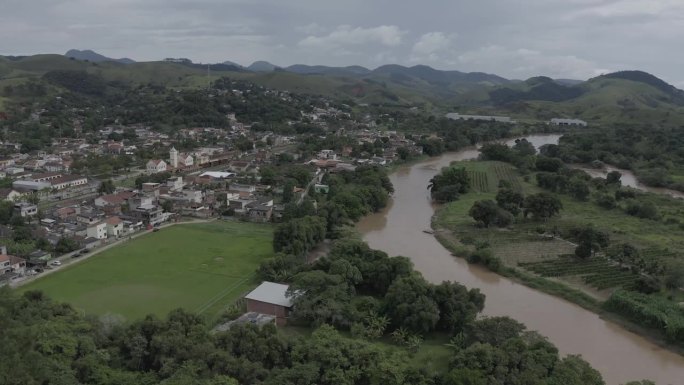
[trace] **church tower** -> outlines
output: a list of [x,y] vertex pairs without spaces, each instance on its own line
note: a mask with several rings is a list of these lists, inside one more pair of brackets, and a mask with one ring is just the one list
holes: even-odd
[[170,163],[171,167],[176,168],[178,167],[178,151],[174,148],[176,147],[172,147],[172,148],[169,152],[170,159]]

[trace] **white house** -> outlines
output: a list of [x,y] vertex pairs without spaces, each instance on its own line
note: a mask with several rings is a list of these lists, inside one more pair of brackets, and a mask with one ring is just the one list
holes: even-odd
[[167,163],[164,161],[159,159],[155,159],[147,162],[146,166],[146,170],[148,174],[152,174],[156,173],[165,172],[167,171]]
[[177,176],[167,179],[167,186],[170,190],[175,191],[179,191],[183,189],[184,185],[183,179],[182,176]]
[[92,224],[87,227],[86,232],[87,237],[91,238],[100,239],[106,239],[108,234],[107,227],[107,223],[104,221]]
[[185,153],[180,153],[178,159],[179,166],[184,167],[190,167],[194,165],[194,160],[192,156],[192,155]]
[[38,212],[38,207],[34,204],[32,204],[24,202],[19,202],[21,203],[16,203],[14,206],[14,211],[22,217],[35,216]]
[[111,237],[116,238],[124,233],[124,225],[123,220],[116,216],[113,216],[106,219],[105,224],[106,222],[107,237]]
[[202,201],[203,195],[201,190],[184,190],[183,193],[186,201],[196,203],[201,203]]

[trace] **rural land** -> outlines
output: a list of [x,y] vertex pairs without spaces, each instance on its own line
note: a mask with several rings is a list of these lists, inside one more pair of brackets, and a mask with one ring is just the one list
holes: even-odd
[[[542,76],[514,81],[492,74],[437,70],[427,66],[333,67],[296,65],[282,68],[261,61],[247,68],[230,62],[206,65],[182,57],[149,62],[107,58],[94,52],[71,50],[64,55],[0,56],[0,358],[0,384],[435,384],[645,385],[674,380],[684,369],[684,144],[684,92],[645,71],[621,71],[572,82]],[[666,369],[631,372],[611,366],[587,350],[575,351],[561,337],[525,326],[540,314],[521,319],[499,310],[502,302],[479,276],[519,284],[549,295],[556,311],[590,318],[593,325],[620,330],[625,341],[641,341],[635,357],[672,362]],[[398,235],[373,248],[365,238],[393,227]],[[449,255],[438,275],[426,268],[445,247]],[[425,252],[395,253],[404,242],[417,244]],[[474,280],[467,286],[448,274],[456,270]],[[417,206],[432,218],[428,225],[414,215]],[[590,331],[576,330],[572,338],[591,339]],[[408,194],[416,201],[399,205]],[[364,230],[371,216],[376,227]],[[466,272],[461,259],[475,266]]]

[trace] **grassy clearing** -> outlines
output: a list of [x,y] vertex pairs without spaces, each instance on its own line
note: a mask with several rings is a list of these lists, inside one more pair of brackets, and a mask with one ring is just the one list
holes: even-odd
[[268,226],[242,223],[214,222],[202,224],[177,225],[141,237],[106,251],[83,262],[24,286],[20,290],[42,290],[56,300],[70,303],[87,313],[101,315],[108,314],[119,315],[129,319],[136,319],[151,313],[162,316],[171,310],[180,307],[212,317],[255,285],[254,273],[260,262],[272,254],[272,228]]
[[[437,333],[426,336],[420,347],[416,353],[410,356],[410,365],[417,369],[424,369],[432,373],[443,373],[448,371],[449,361],[454,353],[445,345],[449,339],[447,335]],[[390,336],[386,336],[374,341],[367,341],[381,349],[388,352],[399,351],[408,353],[406,349],[392,342]],[[298,336],[306,338],[311,335],[314,329],[287,325],[279,330],[286,335],[291,336]],[[352,338],[350,333],[342,331],[340,333],[348,338]]]

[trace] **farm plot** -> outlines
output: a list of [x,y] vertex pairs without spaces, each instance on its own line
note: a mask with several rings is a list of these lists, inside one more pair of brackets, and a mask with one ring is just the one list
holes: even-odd
[[580,277],[586,284],[601,290],[612,288],[619,288],[632,289],[638,277],[639,276],[631,272],[629,268],[622,267],[602,257],[595,257],[586,261],[580,260],[572,256],[563,256],[555,259],[539,262],[529,262],[531,263],[520,262],[518,265],[541,276],[557,278],[575,276]]

